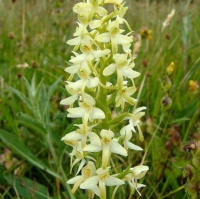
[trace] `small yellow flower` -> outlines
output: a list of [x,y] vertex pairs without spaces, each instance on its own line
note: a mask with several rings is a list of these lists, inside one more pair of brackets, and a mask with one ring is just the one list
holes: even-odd
[[192,80],[190,80],[189,83],[189,90],[194,91],[198,89],[199,87],[198,83]]
[[174,62],[170,62],[172,63],[167,67],[167,74],[170,75],[173,73],[174,69]]
[[140,30],[140,34],[142,37],[143,38],[149,40],[153,39],[152,38],[152,30],[150,29],[148,29],[145,27]]

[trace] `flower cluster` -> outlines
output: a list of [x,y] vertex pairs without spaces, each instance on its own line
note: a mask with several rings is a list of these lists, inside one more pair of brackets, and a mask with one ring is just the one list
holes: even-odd
[[[66,83],[66,89],[70,95],[68,98],[62,100],[60,104],[69,106],[67,118],[81,118],[81,123],[75,124],[76,130],[65,135],[62,139],[65,143],[73,148],[71,154],[71,171],[77,163],[79,163],[76,176],[67,182],[74,185],[72,190],[73,194],[78,188],[90,190],[102,199],[106,198],[106,194],[107,186],[116,186],[115,190],[111,192],[113,197],[118,187],[127,181],[132,191],[133,192],[146,185],[136,183],[138,179],[142,178],[146,173],[149,167],[143,165],[139,165],[133,168],[129,167],[117,174],[114,171],[111,164],[111,160],[115,154],[127,157],[129,149],[142,152],[142,148],[132,143],[131,139],[134,133],[138,132],[140,140],[144,140],[140,127],[140,119],[144,114],[143,110],[147,107],[136,108],[133,112],[128,112],[129,105],[134,106],[136,101],[132,96],[136,91],[136,87],[133,79],[141,74],[133,70],[135,65],[131,49],[131,43],[133,39],[131,35],[132,32],[128,23],[123,17],[128,8],[124,6],[123,0],[88,0],[76,4],[72,9],[78,16],[78,25],[74,34],[74,38],[68,41],[67,44],[74,46],[73,55],[70,60],[71,65],[64,70],[70,75]],[[105,8],[107,4],[113,5],[113,10],[109,13]],[[126,31],[120,28],[124,25],[130,30],[127,34],[122,34]]]

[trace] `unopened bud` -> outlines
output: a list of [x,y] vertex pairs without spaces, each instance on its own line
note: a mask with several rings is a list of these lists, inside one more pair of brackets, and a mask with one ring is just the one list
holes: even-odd
[[167,95],[163,97],[161,102],[162,102],[163,109],[165,110],[169,110],[170,109],[172,105],[172,101],[170,97]]
[[198,182],[196,181],[191,181],[187,184],[186,191],[190,196],[192,199],[197,199],[197,198],[199,194],[199,189]]
[[197,153],[197,156],[196,153],[192,160],[192,162],[195,167],[196,168],[198,168],[196,169],[200,171],[200,157]]
[[193,180],[191,179],[195,178],[195,171],[194,167],[189,164],[188,164],[184,167],[183,172],[183,177],[186,179]]
[[39,66],[37,62],[38,61],[32,61],[32,67],[34,68],[38,68]]
[[196,150],[197,146],[197,145],[196,141],[193,141],[193,142],[189,144],[184,146],[183,149],[187,152],[193,151]]
[[166,40],[170,40],[171,37],[170,34],[166,34],[165,36]]
[[168,73],[166,74],[170,76],[173,72],[174,70],[174,62],[171,62],[171,63],[167,68],[166,72]]
[[8,35],[8,36],[10,39],[14,39],[15,37],[14,33],[12,32],[11,31]]
[[195,81],[191,80],[189,82],[189,89],[190,91],[194,91],[198,89],[199,87],[199,86]]
[[168,76],[165,76],[162,81],[162,87],[165,92],[169,91],[172,86],[172,82]]
[[146,67],[148,66],[148,62],[146,60],[142,60],[142,64],[145,68]]

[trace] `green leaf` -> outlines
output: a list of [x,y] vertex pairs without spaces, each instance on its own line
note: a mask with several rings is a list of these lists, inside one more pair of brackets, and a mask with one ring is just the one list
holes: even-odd
[[198,108],[199,99],[195,99],[194,101],[190,103],[177,114],[175,118],[182,118],[180,117],[185,118],[192,118],[192,116],[193,116],[195,112]]
[[56,88],[58,84],[61,80],[62,76],[58,78],[54,83],[54,84],[51,85],[48,90],[45,101],[44,102],[43,114],[45,114],[48,108],[49,104],[48,102],[49,102],[52,96],[52,95]]
[[117,178],[122,179],[130,172],[131,164],[126,168],[126,169],[116,176]]
[[109,125],[113,125],[117,124],[123,120],[128,114],[129,113],[123,113],[117,116],[109,122]]
[[[14,189],[16,189],[19,195],[23,198],[30,198],[45,199],[50,198],[49,195],[48,191],[46,187],[40,184],[34,180],[34,181],[30,179],[24,177],[21,179],[19,179],[19,177],[14,176],[10,174],[9,175],[5,175],[4,178],[6,179],[7,183],[11,185]],[[53,199],[52,196],[51,198]]]
[[34,155],[29,151],[29,149],[24,146],[20,141],[17,136],[14,135],[5,131],[0,129],[0,138],[4,143],[7,146],[13,151],[14,151],[23,158],[27,160],[28,162],[37,167],[45,171],[51,175],[57,178],[61,179],[61,177],[56,173],[49,168],[44,164]]
[[190,118],[178,118],[180,119],[175,119],[170,122],[170,124],[173,124],[182,123],[182,122],[190,120]]
[[40,122],[28,115],[23,113],[18,113],[17,116],[18,117],[20,121],[19,122],[23,124],[23,125],[32,129],[35,131],[36,131],[40,134],[42,133],[46,133],[46,131],[42,124]]
[[[23,77],[24,83],[27,91],[30,99],[34,99],[33,98],[35,91],[35,89],[33,92],[31,86],[28,81],[25,77]],[[35,76],[31,77],[34,78],[34,77]]]
[[32,106],[28,98],[21,92],[16,89],[11,87],[7,87],[8,89],[9,90],[17,95],[26,105],[31,111],[33,107]]

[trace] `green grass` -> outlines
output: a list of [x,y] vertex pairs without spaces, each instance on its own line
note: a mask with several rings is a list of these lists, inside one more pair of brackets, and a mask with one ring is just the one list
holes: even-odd
[[[26,199],[33,198],[41,199],[46,198],[86,198],[83,192],[79,191],[73,196],[70,191],[70,186],[66,184],[67,179],[73,176],[69,172],[69,165],[71,148],[60,141],[61,137],[73,130],[74,121],[66,118],[66,109],[59,104],[60,100],[68,95],[63,86],[67,76],[64,70],[71,55],[72,48],[66,44],[67,39],[71,38],[76,26],[76,18],[71,9],[75,1],[18,0],[14,3],[7,0],[1,0],[0,5],[0,89],[0,154],[6,153],[4,149],[8,148],[11,152],[9,161],[13,164],[8,170],[4,164],[0,164],[0,198],[22,198]],[[200,114],[199,108],[200,94],[199,89],[192,92],[189,88],[189,80],[194,80],[200,84],[200,65],[199,44],[200,27],[199,12],[200,2],[196,0],[191,4],[181,1],[148,1],[138,1],[129,0],[126,4],[130,7],[125,18],[137,35],[144,26],[152,30],[152,40],[142,39],[142,45],[135,61],[137,71],[141,72],[141,76],[137,79],[136,84],[138,88],[139,106],[147,106],[147,111],[142,124],[145,140],[142,144],[136,138],[135,143],[144,148],[144,153],[139,155],[132,153],[128,160],[133,166],[139,164],[143,158],[143,163],[151,168],[142,182],[147,185],[142,191],[142,198],[148,199],[163,198],[177,199],[189,197],[184,188],[183,179],[183,169],[191,159],[190,153],[184,151],[183,147],[191,141],[200,139],[200,124],[199,120]],[[161,101],[165,93],[162,89],[161,82],[166,69],[172,61],[176,64],[172,78],[173,86],[169,93],[173,102],[171,109],[163,112]],[[162,24],[173,7],[177,10],[169,26],[161,33]],[[175,126],[181,141],[170,135],[168,129]],[[124,199],[128,190],[121,188],[116,198]],[[26,63],[30,66],[24,70],[15,66]],[[175,142],[166,150],[166,143],[171,139]],[[166,34],[170,35],[170,40],[166,39]],[[11,158],[17,158],[15,164]],[[139,198],[139,195],[135,194],[135,198]]]

